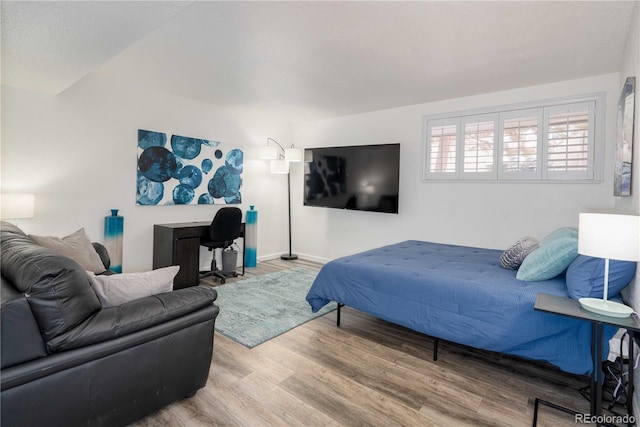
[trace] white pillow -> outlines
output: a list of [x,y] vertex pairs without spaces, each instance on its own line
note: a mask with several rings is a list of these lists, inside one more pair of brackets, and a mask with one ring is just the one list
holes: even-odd
[[87,271],[91,284],[99,299],[103,308],[121,305],[126,302],[160,293],[167,292],[173,290],[173,280],[179,270],[180,266],[170,266],[146,272],[117,274],[111,275],[96,275],[91,272]]
[[38,245],[45,247],[61,255],[72,259],[78,263],[83,269],[97,273],[103,273],[106,269],[88,236],[86,234],[83,227],[75,232],[62,238],[45,236],[29,235]]

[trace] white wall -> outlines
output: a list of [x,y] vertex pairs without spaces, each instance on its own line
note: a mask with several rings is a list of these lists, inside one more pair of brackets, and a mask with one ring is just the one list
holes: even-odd
[[632,183],[632,197],[616,197],[615,202],[616,212],[635,214],[640,214],[640,93],[640,2],[634,7],[634,15],[629,34],[626,42],[621,69],[618,97],[627,77],[635,76],[636,80],[634,138]]
[[274,122],[259,114],[222,109],[208,104],[151,91],[99,76],[86,78],[58,97],[4,87],[2,94],[2,192],[32,192],[36,194],[36,218],[20,221],[21,226],[34,234],[65,235],[83,226],[93,240],[102,241],[103,220],[111,208],[118,208],[125,218],[124,271],[139,271],[151,268],[153,223],[210,220],[217,207],[195,206],[135,206],[136,136],[139,128],[219,140],[245,146],[245,169],[242,210],[254,203],[259,211],[258,255],[262,259],[287,251],[286,194],[286,175],[270,175],[267,164],[255,159],[255,148],[271,136],[285,145],[292,141],[302,147],[400,142],[401,146],[400,211],[398,215],[302,207],[302,166],[292,166],[293,251],[307,258],[323,261],[407,238],[503,249],[522,235],[541,237],[557,227],[577,224],[578,212],[590,209],[614,209],[615,201],[612,195],[613,144],[606,144],[605,182],[594,184],[435,183],[419,182],[423,115],[603,91],[607,93],[607,141],[614,141],[616,107],[620,84],[618,73],[595,77],[470,97],[404,107],[295,125]]
[[[116,207],[125,218],[124,271],[139,271],[151,268],[153,223],[210,220],[216,207],[196,206],[135,206],[136,136],[139,128],[217,140],[245,146],[245,166],[242,210],[254,203],[259,211],[259,258],[285,252],[287,247],[286,198],[286,176],[268,174],[268,164],[255,159],[255,148],[270,136],[287,145],[292,140],[290,126],[254,113],[234,111],[129,85],[99,76],[93,76],[83,80],[58,97],[4,87],[2,94],[2,192],[32,192],[36,194],[36,218],[21,221],[21,226],[34,234],[65,235],[83,226],[93,240],[102,241],[103,217]],[[503,249],[522,235],[541,237],[558,226],[577,225],[577,213],[589,209],[612,209],[615,203],[611,189],[613,145],[607,144],[605,180],[598,184],[426,183],[419,181],[423,115],[603,91],[607,92],[607,141],[614,141],[616,107],[620,83],[618,73],[509,91],[405,107],[296,125],[293,129],[293,142],[303,147],[401,142],[400,215],[302,207],[302,166],[292,166],[293,231],[294,251],[308,258],[324,261],[384,244],[410,239],[418,239]]]
[[[303,179],[301,168],[295,169],[293,174],[294,212],[294,252],[319,260],[327,260],[386,244],[412,239],[503,249],[526,234],[540,239],[554,229],[563,226],[577,226],[579,212],[594,209],[613,209],[615,201],[612,192],[613,159],[617,102],[620,77],[616,73],[600,76],[463,98],[410,106],[295,125],[293,129],[294,143],[303,147],[389,143],[399,142],[401,146],[401,161],[399,207],[399,215],[302,207]],[[453,183],[433,182],[420,182],[422,121],[424,115],[569,96],[606,91],[606,140],[605,155],[604,182],[592,184],[472,183],[466,182]]]
[[[211,220],[218,206],[136,206],[137,129],[145,129],[215,140],[245,147],[242,211],[254,203],[259,212],[258,257],[284,252],[286,245],[286,177],[269,174],[267,163],[255,159],[256,146],[265,144],[267,136],[288,144],[291,138],[290,124],[272,121],[261,115],[218,108],[209,104],[151,91],[98,76],[92,76],[81,81],[59,96],[46,95],[7,87],[2,87],[2,192],[27,192],[36,194],[36,218],[20,220],[19,225],[28,233],[64,236],[83,226],[92,240],[103,241],[104,218],[112,208],[118,208],[125,219],[123,258],[124,272],[149,270],[152,265],[153,224],[174,222]],[[208,266],[207,251],[203,250],[201,263]]]
[[[636,76],[635,112],[634,137],[632,177],[632,193],[631,197],[615,197],[615,212],[636,215],[640,215],[640,92],[640,3],[635,6],[633,20],[631,25],[631,29],[625,46],[623,63],[621,69],[621,78],[619,84],[619,91],[621,91],[626,77]],[[630,287],[625,295],[625,299],[633,306],[636,311],[640,311],[640,266],[639,264],[634,281],[635,285]],[[640,384],[637,389],[640,394]]]
[[[632,25],[625,45],[619,85],[619,92],[621,91],[626,77],[635,76],[636,80],[635,111],[634,138],[632,181],[632,197],[615,197],[615,212],[636,215],[640,215],[640,93],[640,3],[634,7]],[[633,307],[635,311],[640,311],[640,264],[637,269],[633,284],[627,288],[623,294],[625,301]],[[636,374],[635,378],[633,403],[634,413],[637,418],[640,401],[640,379]],[[640,352],[640,348],[636,347],[636,355]]]

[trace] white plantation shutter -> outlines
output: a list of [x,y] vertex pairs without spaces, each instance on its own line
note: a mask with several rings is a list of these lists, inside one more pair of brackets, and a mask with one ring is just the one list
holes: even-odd
[[497,115],[484,115],[482,116],[470,116],[463,118],[462,122],[463,136],[463,143],[462,174],[464,178],[473,179],[497,179],[496,154],[496,149]]
[[424,117],[422,164],[422,180],[460,180],[572,182],[587,182],[602,179],[602,144],[595,141],[604,141],[604,93],[488,108],[465,112],[438,114]]
[[454,178],[458,175],[457,161],[458,129],[459,119],[440,121],[431,123],[428,129],[428,148],[427,157],[428,173],[431,178],[440,178],[449,179]]
[[546,125],[547,143],[545,152],[546,178],[551,179],[593,179],[592,159],[593,155],[594,137],[593,127],[594,119],[594,101],[585,103],[571,104],[551,107],[547,109]]
[[541,138],[542,109],[528,109],[506,112],[501,114],[501,160],[500,177],[507,179],[540,179],[540,154],[539,145]]

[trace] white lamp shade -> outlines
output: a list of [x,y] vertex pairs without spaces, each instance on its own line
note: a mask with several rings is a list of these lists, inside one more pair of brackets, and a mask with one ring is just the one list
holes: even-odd
[[593,257],[625,261],[640,261],[640,216],[590,213],[580,213],[579,218],[579,232],[578,253]]
[[34,194],[2,194],[0,197],[0,217],[8,219],[13,219],[30,218],[34,217]]
[[287,148],[284,150],[285,154],[285,160],[289,162],[301,162],[303,159],[304,154],[302,149],[294,148]]
[[258,157],[261,159],[269,160],[273,160],[278,158],[278,155],[277,148],[273,146],[264,145],[266,146],[260,146],[258,150]]
[[287,161],[283,160],[271,160],[270,165],[270,169],[271,173],[280,174],[285,174],[289,172],[289,164]]

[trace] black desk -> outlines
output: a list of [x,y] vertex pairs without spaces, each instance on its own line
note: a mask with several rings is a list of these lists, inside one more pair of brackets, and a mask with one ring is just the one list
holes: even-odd
[[[174,289],[178,289],[198,285],[199,281],[200,251],[200,237],[209,232],[211,221],[159,224],[154,225],[153,260],[153,269],[174,265],[180,265],[180,270],[174,280]],[[245,223],[242,222],[241,235],[243,239],[242,262],[242,274],[245,274]]]
[[[602,415],[602,384],[604,379],[602,370],[603,330],[603,325],[609,325],[627,330],[632,337],[640,331],[640,320],[634,315],[624,318],[619,318],[600,315],[583,309],[578,300],[540,293],[537,296],[534,308],[537,310],[587,321],[591,323],[591,349],[593,365],[590,381],[590,409],[591,415]],[[632,408],[633,382],[633,345],[634,339],[629,339],[629,372],[627,396],[628,413],[633,414]],[[548,402],[540,401],[550,406],[568,412],[575,412]],[[537,411],[534,410],[534,426],[537,418]],[[539,399],[536,399],[536,410]]]

